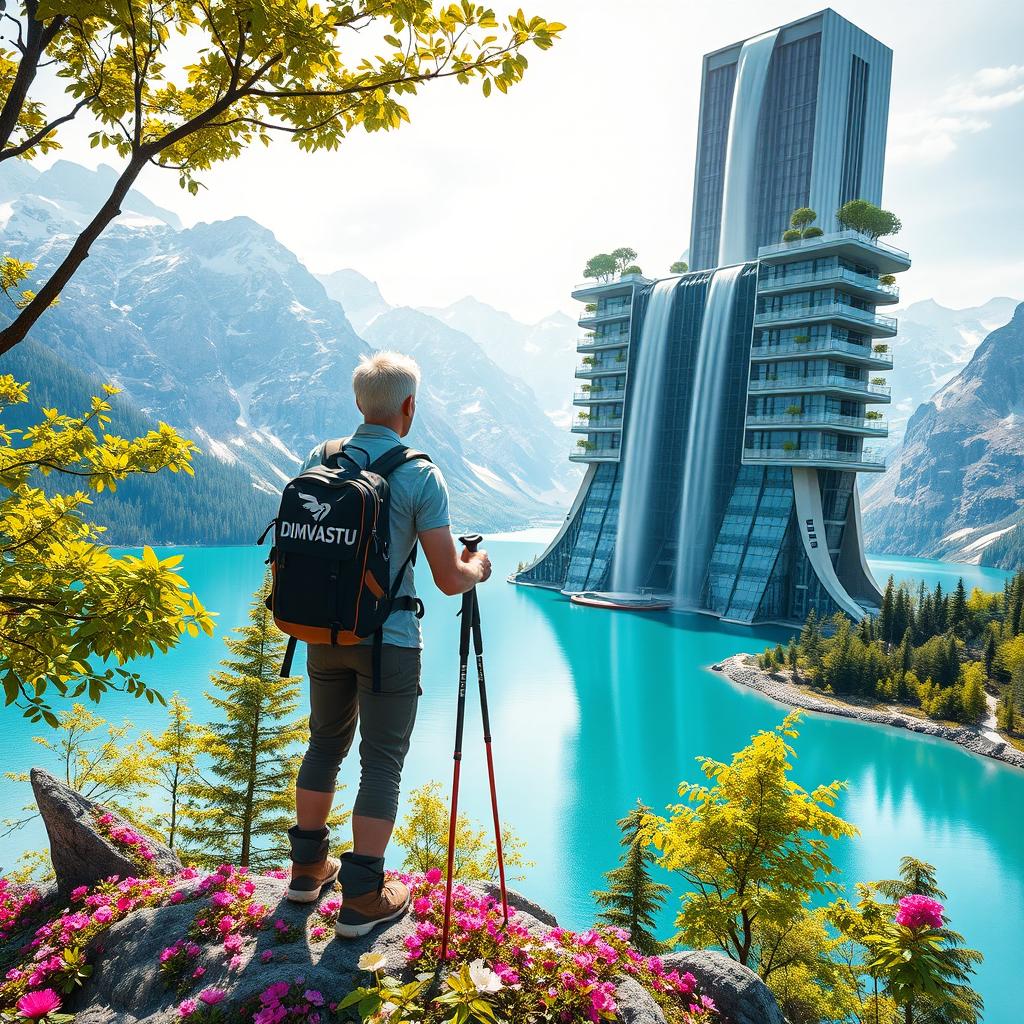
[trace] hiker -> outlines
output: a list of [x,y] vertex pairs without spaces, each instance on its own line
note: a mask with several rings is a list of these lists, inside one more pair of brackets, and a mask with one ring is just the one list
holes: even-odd
[[[417,601],[411,556],[418,540],[438,590],[449,596],[462,594],[489,578],[492,567],[485,551],[457,550],[450,531],[448,491],[441,471],[423,456],[413,452],[386,475],[390,488],[391,584],[405,571],[394,594],[399,607],[384,621],[379,650],[379,679],[375,681],[373,638],[352,645],[307,644],[307,666],[310,688],[310,741],[298,774],[296,789],[296,824],[290,831],[292,868],[288,899],[310,903],[339,876],[344,900],[335,931],[342,937],[357,937],[404,913],[409,901],[409,889],[397,879],[384,879],[384,855],[396,820],[402,767],[410,744],[420,692],[422,635],[418,616],[411,608]],[[420,370],[413,358],[393,352],[380,352],[362,359],[353,374],[353,391],[364,422],[344,442],[325,442],[312,451],[302,470],[328,463],[337,449],[364,468],[401,446],[414,421]],[[353,850],[337,859],[329,855],[328,817],[332,804],[338,770],[352,743],[358,722],[361,779],[352,814]]]

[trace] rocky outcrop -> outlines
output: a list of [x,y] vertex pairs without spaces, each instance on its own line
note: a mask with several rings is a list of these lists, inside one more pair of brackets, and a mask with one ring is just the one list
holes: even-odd
[[[1024,303],[1008,324],[988,334],[964,369],[912,415],[901,448],[884,475],[864,491],[863,503],[867,550],[993,564],[985,555],[990,546],[1024,522]],[[1000,564],[1012,569],[1014,563],[1000,559]]]
[[1004,741],[994,741],[977,729],[967,726],[950,726],[925,718],[918,718],[896,712],[867,707],[862,707],[831,698],[818,697],[794,686],[786,677],[761,670],[750,655],[740,654],[712,666],[712,670],[722,673],[733,682],[758,691],[780,703],[814,712],[902,729],[952,742],[975,754],[990,757],[1019,768],[1024,768],[1024,752]]
[[[336,1002],[369,977],[359,969],[359,958],[370,952],[383,956],[386,974],[407,982],[415,978],[420,967],[408,958],[408,950],[419,943],[420,908],[358,940],[335,941],[326,898],[318,904],[291,904],[286,898],[287,881],[277,876],[232,875],[249,887],[244,908],[226,911],[247,916],[250,906],[258,909],[257,925],[237,933],[235,945],[204,937],[213,925],[205,918],[222,913],[221,892],[194,870],[183,871],[173,852],[146,838],[150,858],[142,866],[110,839],[108,834],[130,826],[72,790],[44,770],[32,770],[32,785],[51,840],[51,852],[62,900],[79,886],[90,886],[113,875],[139,876],[143,867],[169,878],[148,880],[163,895],[131,908],[88,940],[87,958],[93,970],[86,984],[67,997],[63,1010],[74,1014],[77,1024],[177,1024],[189,1016],[182,998],[187,991],[193,1003],[200,989],[222,993],[233,1019],[253,1019],[238,1009],[266,995],[272,985],[309,992],[326,1003]],[[702,994],[711,996],[720,1008],[722,1024],[784,1024],[772,994],[755,974],[719,954],[687,952],[662,957],[665,972],[692,973]],[[666,1017],[649,990],[635,978],[622,974],[614,981],[618,1020],[625,1024],[665,1024]],[[515,924],[529,933],[530,941],[547,939],[556,917],[513,889],[507,893]],[[188,942],[186,973],[170,976],[160,967],[171,947],[184,949]],[[498,887],[489,881],[467,885],[472,895],[499,899]],[[176,979],[193,979],[181,987]]]
[[49,837],[51,858],[56,876],[57,892],[62,897],[66,897],[78,886],[89,886],[112,875],[124,877],[150,873],[172,875],[181,870],[182,865],[176,854],[158,841],[146,838],[145,847],[151,856],[144,860],[131,846],[115,844],[101,829],[96,820],[106,813],[111,815],[111,824],[106,830],[121,828],[132,829],[128,822],[90,801],[43,769],[33,767],[30,777],[35,798]]
[[773,994],[756,973],[720,953],[708,951],[683,951],[666,955],[662,958],[667,968],[691,973],[700,980],[702,993],[713,998],[723,1019],[733,1024],[785,1024],[785,1020]]

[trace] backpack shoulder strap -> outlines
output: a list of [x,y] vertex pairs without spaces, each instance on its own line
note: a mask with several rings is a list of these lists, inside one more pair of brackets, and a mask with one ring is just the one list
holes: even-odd
[[344,458],[359,469],[366,467],[348,454],[348,449],[360,452],[366,457],[367,464],[371,461],[368,452],[364,449],[351,443],[352,438],[343,438],[325,441],[321,451],[321,464],[329,468],[338,468],[340,461]]
[[386,452],[366,467],[367,470],[386,478],[400,466],[413,461],[421,461],[432,462],[429,456],[419,451],[405,446],[399,445]]

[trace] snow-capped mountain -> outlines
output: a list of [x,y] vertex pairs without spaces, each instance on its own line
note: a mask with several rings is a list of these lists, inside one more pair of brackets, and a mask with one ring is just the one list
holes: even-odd
[[863,506],[868,550],[1014,567],[1021,551],[1009,541],[1019,536],[1024,516],[1024,302],[1008,324],[990,333],[975,351],[966,367],[919,408],[909,421],[903,445],[885,473],[863,492]]
[[965,367],[984,338],[993,331],[1009,322],[1020,299],[997,297],[980,306],[962,309],[947,308],[930,299],[914,303],[893,314],[898,318],[899,332],[893,343],[894,368],[889,375],[894,401],[889,414],[889,446],[896,447],[902,439],[909,419],[921,404],[929,401],[935,393]]
[[[173,217],[141,197],[124,206],[129,215],[102,236],[60,300],[35,329],[32,336],[92,378],[115,382],[143,414],[168,422],[193,438],[222,464],[246,468],[256,489],[272,495],[294,474],[302,458],[320,439],[349,432],[358,421],[349,379],[360,356],[371,350],[321,283],[265,228],[246,217],[179,230]],[[526,388],[510,388],[502,373],[468,338],[458,338],[471,357],[445,359],[442,378],[425,364],[426,385],[420,404],[420,418],[409,440],[434,456],[448,475],[457,525],[511,529],[561,514],[541,496],[559,495],[571,472],[560,437]],[[103,185],[103,173],[59,164],[49,171],[0,186],[5,220],[4,247],[14,255],[36,261],[44,274],[64,255],[80,216]],[[507,404],[481,409],[476,426],[494,439],[486,452],[476,451],[459,425],[446,422],[450,396],[467,394],[494,375],[496,393],[504,388]],[[395,346],[416,349],[417,338],[404,335]],[[517,423],[514,435],[506,427],[509,415]]]
[[572,415],[571,399],[574,383],[574,370],[577,362],[576,339],[579,332],[575,322],[563,312],[556,312],[531,325],[518,322],[511,315],[469,296],[443,308],[423,307],[421,311],[435,317],[456,330],[473,338],[493,361],[506,372],[522,379],[533,389],[546,413],[558,426],[567,427]]
[[337,301],[343,306],[350,321],[357,332],[361,333],[379,316],[392,308],[382,295],[376,283],[354,269],[342,269],[331,273],[317,276],[329,296]]

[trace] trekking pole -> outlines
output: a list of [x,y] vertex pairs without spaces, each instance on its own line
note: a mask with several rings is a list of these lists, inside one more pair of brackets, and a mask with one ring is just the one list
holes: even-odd
[[[502,834],[498,806],[492,750],[492,740],[486,691],[482,635],[480,621],[478,596],[475,588],[471,591],[472,599],[472,631],[477,670],[483,730],[495,835],[496,852],[504,927],[508,924],[508,905],[503,854]],[[459,538],[461,542],[471,551],[475,551],[482,539],[479,535]]]
[[[460,631],[460,660],[453,776],[449,830],[445,903],[439,970],[443,968],[447,954],[449,938],[457,822],[459,786],[465,711],[467,674],[475,591],[471,590],[463,594],[462,601]],[[477,545],[482,538],[476,537]],[[464,543],[468,538],[460,538]]]

